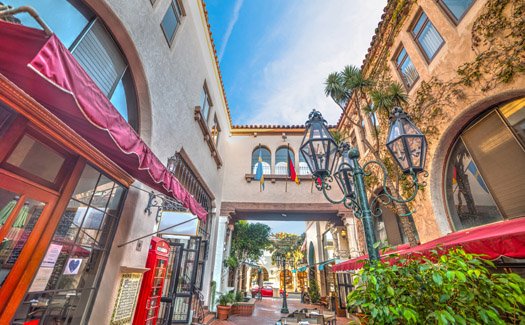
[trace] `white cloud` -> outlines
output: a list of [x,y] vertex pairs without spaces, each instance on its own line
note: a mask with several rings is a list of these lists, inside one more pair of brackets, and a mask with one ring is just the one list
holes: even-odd
[[237,21],[238,20],[240,11],[243,4],[244,0],[237,0],[234,6],[233,11],[232,17],[230,20],[224,35],[221,41],[221,47],[219,51],[218,57],[219,61],[221,60],[223,56],[231,35]]
[[280,33],[286,33],[287,41],[277,58],[266,64],[258,89],[254,90],[250,101],[254,105],[249,109],[255,113],[249,124],[273,123],[278,124],[304,124],[310,111],[315,108],[321,111],[330,124],[336,124],[341,112],[339,107],[324,95],[324,80],[330,72],[342,70],[344,66],[349,64],[360,66],[361,65],[387,0],[352,1],[348,0],[332,0],[330,1],[301,1],[301,6],[294,6],[292,14],[283,15],[285,19],[276,26]]

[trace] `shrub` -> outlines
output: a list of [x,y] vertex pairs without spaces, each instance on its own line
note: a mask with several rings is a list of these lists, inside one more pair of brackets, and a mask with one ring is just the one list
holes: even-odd
[[238,291],[236,291],[234,295],[234,302],[242,302],[244,297],[243,298],[242,292]]
[[310,278],[309,283],[309,287],[308,292],[310,297],[311,303],[317,303],[321,300],[320,299],[319,287],[314,274],[314,276]]
[[371,324],[500,324],[525,322],[525,280],[515,273],[494,273],[494,265],[491,261],[482,260],[479,255],[467,254],[463,249],[457,248],[446,252],[434,250],[429,257],[407,258],[392,255],[385,261],[366,265],[358,273],[354,280],[355,289],[347,297],[347,307],[352,308],[359,307],[368,317]]
[[218,305],[222,306],[226,306],[234,302],[235,298],[235,297],[233,292],[229,292],[225,294],[221,294],[218,300]]

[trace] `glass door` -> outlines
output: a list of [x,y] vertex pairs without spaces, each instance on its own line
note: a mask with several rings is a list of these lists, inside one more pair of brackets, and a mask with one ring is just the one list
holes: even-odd
[[33,186],[15,177],[8,175],[0,168],[0,311],[4,308],[8,298],[17,287],[17,283],[24,271],[38,242],[43,230],[57,199],[56,195]]

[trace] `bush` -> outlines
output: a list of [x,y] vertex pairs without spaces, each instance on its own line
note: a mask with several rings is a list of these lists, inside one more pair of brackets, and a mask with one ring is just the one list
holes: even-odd
[[391,255],[386,261],[365,265],[353,281],[357,288],[346,297],[349,308],[358,307],[367,315],[371,324],[494,324],[517,323],[525,321],[525,280],[515,273],[503,274],[490,272],[489,268],[494,271],[494,263],[482,260],[479,255],[468,254],[462,249],[457,248],[446,252],[433,250],[430,257],[406,258]]
[[221,294],[218,300],[218,305],[222,306],[226,306],[234,302],[235,298],[235,297],[233,292],[229,292],[225,294]]
[[314,304],[319,302],[320,300],[320,298],[319,287],[314,274],[314,276],[310,278],[309,283],[309,287],[308,292],[310,297],[311,303],[313,303]]
[[234,295],[234,302],[242,302],[244,297],[243,298],[242,292],[238,291],[236,291]]

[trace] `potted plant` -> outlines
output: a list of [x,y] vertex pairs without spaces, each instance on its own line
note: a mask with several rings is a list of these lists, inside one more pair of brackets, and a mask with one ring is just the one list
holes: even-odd
[[226,293],[228,294],[223,294],[219,297],[218,301],[217,310],[217,318],[220,320],[227,320],[230,313],[232,300],[232,293]]

